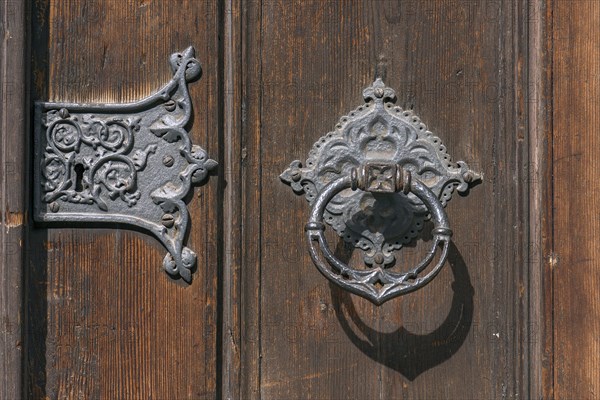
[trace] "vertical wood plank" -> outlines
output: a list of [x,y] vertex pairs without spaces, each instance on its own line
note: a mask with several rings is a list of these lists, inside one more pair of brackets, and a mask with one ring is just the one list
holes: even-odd
[[318,398],[370,399],[382,396],[380,385],[381,368],[378,362],[365,355],[344,330],[343,319],[336,316],[344,310],[342,299],[352,301],[354,313],[369,327],[377,326],[379,309],[363,299],[350,298],[329,285],[315,269],[306,249],[304,226],[309,211],[304,198],[296,195],[280,181],[279,174],[295,159],[303,159],[314,142],[333,127],[341,115],[361,104],[362,89],[372,81],[373,67],[369,61],[376,57],[373,41],[381,38],[371,12],[378,6],[368,2],[262,1],[260,26],[261,32],[260,62],[261,76],[256,88],[260,101],[260,140],[256,171],[260,173],[260,302],[260,389],[262,399],[299,398],[311,399]]
[[[197,269],[191,286],[171,281],[161,268],[165,250],[154,237],[119,226],[108,229],[35,228],[31,233],[31,244],[28,250],[28,309],[27,394],[34,398],[214,398],[217,394],[218,307],[219,221],[222,217],[216,207],[218,184],[214,176],[207,184],[194,190],[188,205],[191,224],[187,245],[198,254]],[[168,62],[170,54],[193,44],[203,68],[202,79],[189,85],[194,108],[190,139],[205,148],[213,158],[219,154],[220,103],[219,8],[214,1],[114,1],[80,2],[65,0],[33,1],[34,31],[42,26],[45,31],[33,37],[32,77],[35,100],[54,100],[97,103],[135,101],[154,92],[172,77]]]
[[220,237],[222,237],[222,272],[220,285],[222,289],[222,336],[221,393],[222,399],[236,399],[247,398],[242,387],[242,356],[247,350],[243,332],[242,283],[242,263],[244,228],[242,216],[242,198],[244,197],[242,177],[242,144],[243,112],[242,91],[244,62],[243,58],[244,44],[242,36],[243,10],[243,2],[239,0],[226,0],[220,4],[222,47],[221,55],[223,68],[221,89],[223,94],[222,119],[222,135],[220,139],[220,157],[222,161],[219,178],[222,186],[219,191],[222,196],[222,212]]
[[552,249],[552,190],[553,186],[552,161],[552,112],[553,71],[552,58],[552,17],[553,5],[551,1],[543,0],[528,2],[528,28],[529,60],[528,72],[529,142],[529,201],[530,231],[529,235],[531,272],[528,288],[530,301],[529,334],[529,399],[553,398],[553,363],[552,272],[550,264]]
[[[243,264],[248,269],[244,299],[254,313],[248,317],[258,322],[259,345],[250,353],[251,379],[259,379],[260,398],[467,398],[528,397],[529,280],[531,251],[529,241],[529,144],[527,126],[527,5],[523,3],[476,1],[351,1],[336,2],[268,0],[260,3],[260,11],[249,15],[246,86],[257,91],[257,97],[248,105],[245,135],[247,191],[244,245],[253,250]],[[484,183],[473,189],[467,198],[451,202],[447,209],[456,236],[447,268],[426,289],[378,307],[331,286],[315,271],[305,246],[303,228],[309,210],[305,201],[279,182],[278,176],[291,160],[304,158],[315,140],[333,128],[339,117],[360,104],[362,88],[372,82],[375,67],[382,58],[388,65],[387,83],[399,92],[398,105],[415,111],[443,140],[453,157],[465,160],[484,173]],[[408,249],[407,261],[420,257],[417,249]]]
[[600,2],[583,0],[567,1],[555,0],[554,5],[553,24],[554,28],[553,83],[554,102],[553,107],[553,167],[554,185],[553,202],[554,218],[553,237],[554,252],[551,261],[553,275],[554,367],[553,373],[555,398],[571,398],[590,399],[600,397],[600,261],[599,233],[600,229],[600,201],[597,193],[600,188],[598,177],[600,137],[597,132],[600,120]]
[[250,0],[243,3],[242,32],[243,41],[242,56],[242,145],[240,161],[241,165],[242,237],[242,266],[240,276],[241,293],[240,297],[241,335],[242,348],[241,359],[241,385],[242,397],[253,400],[261,399],[261,368],[262,348],[261,338],[262,326],[261,294],[262,254],[261,218],[262,212],[261,204],[262,196],[261,175],[262,161],[261,157],[262,67],[261,58],[262,34],[262,15],[261,0]]
[[26,40],[27,29],[26,20],[26,3],[7,0],[1,0],[0,5],[0,180],[0,399],[20,399],[22,375],[22,275],[23,268],[24,234],[28,221],[25,186],[27,182],[26,159],[28,144],[25,133],[28,127],[26,77],[28,68],[26,62],[27,53]]

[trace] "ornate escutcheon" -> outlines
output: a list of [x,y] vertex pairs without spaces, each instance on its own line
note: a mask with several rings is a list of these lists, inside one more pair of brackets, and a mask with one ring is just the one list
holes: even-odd
[[[480,175],[470,170],[464,161],[452,162],[439,138],[433,135],[414,114],[395,105],[396,93],[379,79],[363,91],[365,103],[340,120],[333,132],[329,132],[315,143],[304,166],[296,159],[280,176],[298,194],[304,193],[312,209],[309,220],[305,227],[311,258],[321,273],[336,284],[377,304],[421,288],[431,281],[444,265],[452,232],[444,208],[455,190],[465,193],[471,184],[481,179]],[[415,239],[428,219],[433,221],[431,249],[419,264],[403,271],[396,271],[394,252]],[[346,242],[364,251],[365,268],[353,268],[341,261],[330,249],[324,234],[325,223],[331,226]],[[441,251],[439,258],[434,262],[438,247]]]
[[217,165],[201,147],[192,144],[187,129],[193,108],[186,84],[197,79],[201,76],[201,65],[194,57],[194,49],[190,47],[181,53],[171,54],[170,61],[174,76],[160,91],[136,103],[124,104],[80,104],[37,102],[35,106],[34,207],[34,218],[41,222],[108,223],[127,224],[142,228],[154,234],[168,250],[162,266],[168,273],[190,282],[197,254],[183,244],[190,221],[184,198],[190,192],[192,184],[201,183]]

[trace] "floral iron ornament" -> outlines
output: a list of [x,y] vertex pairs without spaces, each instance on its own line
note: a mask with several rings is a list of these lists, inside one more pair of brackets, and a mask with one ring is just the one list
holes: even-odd
[[[378,79],[362,93],[366,103],[342,118],[333,131],[320,138],[313,146],[304,167],[300,161],[293,161],[281,176],[282,181],[290,185],[296,194],[304,194],[312,208],[309,221],[305,228],[313,261],[321,273],[336,284],[377,304],[421,288],[435,277],[445,263],[450,238],[452,234],[444,208],[455,190],[465,193],[470,184],[481,179],[480,175],[470,170],[464,161],[452,162],[439,138],[433,135],[416,115],[395,105],[395,92]],[[427,219],[433,220],[432,247],[422,262],[406,271],[398,272],[393,270],[395,259],[394,252],[415,239]],[[345,241],[364,252],[363,258],[367,268],[355,269],[339,260],[330,250],[324,234],[325,226],[325,220]],[[434,259],[437,248],[441,246],[441,255],[433,267],[428,268]]]
[[189,216],[184,197],[190,192],[192,184],[202,183],[217,165],[201,147],[192,144],[186,127],[193,111],[187,83],[198,79],[201,74],[200,62],[194,58],[194,49],[190,47],[183,52],[171,55],[170,62],[174,76],[159,92],[136,103],[124,104],[82,104],[37,102],[35,109],[35,135],[34,214],[37,222],[122,223],[140,227],[153,233],[169,251],[162,263],[166,272],[190,282],[197,255],[183,244],[189,223]]

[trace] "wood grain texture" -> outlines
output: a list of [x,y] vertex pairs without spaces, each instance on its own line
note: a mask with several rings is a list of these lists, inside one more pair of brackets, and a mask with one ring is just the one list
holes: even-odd
[[23,348],[22,343],[22,286],[23,254],[25,245],[24,234],[28,221],[26,198],[26,188],[27,176],[25,167],[28,144],[26,137],[23,133],[27,131],[28,121],[27,115],[26,54],[26,7],[24,3],[7,0],[1,0],[0,5],[0,202],[0,399],[21,399],[22,363]]
[[554,117],[553,138],[553,161],[554,191],[553,198],[554,220],[554,254],[552,258],[553,273],[554,335],[554,394],[556,398],[592,399],[600,397],[600,287],[600,249],[598,245],[600,228],[600,201],[597,195],[600,185],[597,172],[600,167],[598,152],[600,137],[597,132],[600,119],[600,4],[596,1],[554,1],[553,113]]
[[[530,271],[528,171],[529,153],[527,129],[527,6],[510,2],[462,1],[286,1],[249,1],[246,18],[246,48],[244,152],[244,256],[243,299],[248,337],[245,358],[247,398],[282,399],[480,398],[528,397],[528,283]],[[387,83],[399,93],[398,105],[415,111],[432,131],[440,135],[454,159],[463,159],[484,173],[484,181],[465,198],[458,197],[446,207],[455,235],[447,268],[426,288],[378,307],[331,286],[315,269],[307,252],[303,228],[308,216],[308,204],[280,182],[278,176],[293,159],[304,159],[315,140],[333,128],[339,117],[361,104],[361,90],[372,82],[375,66],[383,59],[387,66]],[[407,263],[419,258],[420,247],[405,249]],[[342,244],[337,251],[348,255]]]
[[[165,250],[154,237],[119,226],[109,229],[35,228],[31,233],[28,255],[28,333],[26,394],[33,398],[151,398],[156,399],[213,398],[217,395],[218,343],[218,243],[217,180],[213,178],[205,185],[195,190],[189,205],[191,226],[187,245],[198,253],[197,270],[192,284],[187,286],[170,280],[161,268]],[[194,108],[191,139],[214,157],[219,153],[219,69],[218,6],[212,1],[93,1],[33,1],[33,68],[34,100],[54,100],[78,102],[117,102],[134,101],[151,94],[171,78],[168,60],[170,54],[193,44],[203,68],[202,79],[189,85]]]
[[242,151],[240,160],[241,168],[242,196],[241,200],[242,210],[242,222],[241,226],[242,236],[242,260],[241,273],[239,277],[241,290],[239,299],[240,319],[240,350],[241,374],[240,379],[241,397],[251,400],[261,399],[261,372],[262,346],[260,333],[262,329],[262,318],[260,305],[262,264],[261,259],[261,198],[261,173],[262,165],[261,154],[261,122],[262,102],[261,93],[262,76],[261,49],[262,40],[261,17],[261,3],[257,1],[246,1],[243,6],[242,29],[243,40],[242,57],[242,135],[241,139]]
[[245,392],[242,388],[242,349],[247,350],[242,340],[243,335],[242,292],[242,262],[244,229],[242,211],[242,199],[244,195],[242,176],[242,158],[243,88],[242,84],[245,65],[243,61],[244,43],[242,39],[243,5],[241,0],[227,0],[222,2],[220,12],[222,24],[220,28],[220,34],[222,38],[222,48],[221,53],[223,69],[222,82],[223,101],[222,110],[222,132],[219,159],[223,160],[219,178],[222,186],[219,191],[222,195],[222,218],[220,219],[222,240],[221,287],[222,309],[221,314],[222,338],[220,352],[222,358],[220,374],[220,399],[238,399],[245,398]]
[[552,15],[553,9],[551,1],[538,0],[529,2],[528,13],[529,27],[528,31],[529,55],[528,75],[529,137],[529,207],[530,230],[529,234],[530,252],[530,278],[528,288],[530,302],[529,331],[529,399],[553,398],[553,361],[552,276],[551,260],[552,248],[552,196],[553,182],[552,159],[552,112],[553,73],[552,56]]
[[[24,239],[21,225],[28,222],[24,153],[8,151],[16,144],[26,148],[26,109],[24,87],[6,83],[10,71],[25,70],[22,58],[3,56],[23,49],[23,4],[4,0],[2,15],[1,212],[2,241],[0,357],[0,399],[20,396],[20,246],[25,245],[25,396],[35,398],[205,398],[282,399],[477,398],[594,398],[600,396],[599,355],[600,276],[598,269],[595,155],[600,87],[600,4],[593,0],[512,2],[458,0],[446,1],[316,1],[276,0],[79,2],[66,0],[32,0],[31,94],[35,99],[92,102],[134,101],[153,92],[170,78],[167,55],[193,43],[205,74],[190,88],[195,111],[191,137],[222,162],[218,178],[197,189],[190,205],[192,225],[189,242],[200,256],[194,282],[189,288],[169,281],[159,268],[165,250],[150,236],[120,227],[114,230],[31,227]],[[372,81],[376,64],[386,65],[387,83],[398,91],[398,105],[415,111],[434,133],[440,134],[450,154],[484,173],[484,181],[465,198],[458,196],[446,207],[455,235],[447,266],[428,288],[378,307],[331,286],[315,269],[306,250],[303,228],[309,211],[306,202],[277,179],[291,160],[304,158],[315,140],[333,128],[339,117],[361,104],[361,90]],[[414,263],[424,249],[420,246],[403,249],[401,262]],[[361,259],[336,240],[338,253],[357,263]]]

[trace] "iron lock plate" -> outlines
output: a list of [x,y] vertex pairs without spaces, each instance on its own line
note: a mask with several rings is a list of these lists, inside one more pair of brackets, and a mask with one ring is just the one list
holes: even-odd
[[163,261],[163,268],[170,274],[190,281],[197,254],[183,244],[190,224],[185,199],[194,184],[202,183],[217,165],[200,146],[192,144],[188,130],[192,107],[187,85],[201,76],[201,65],[194,57],[193,46],[184,51],[170,55],[170,64],[174,74],[172,79],[158,92],[138,102],[125,104],[84,104],[41,102],[35,103],[34,132],[34,219],[39,222],[56,223],[93,223],[126,224],[142,228],[157,237],[168,251]]

